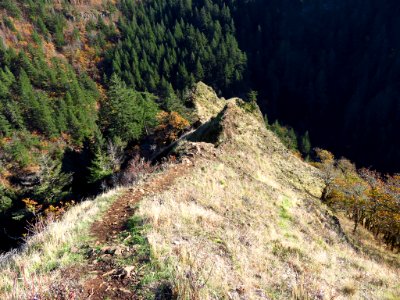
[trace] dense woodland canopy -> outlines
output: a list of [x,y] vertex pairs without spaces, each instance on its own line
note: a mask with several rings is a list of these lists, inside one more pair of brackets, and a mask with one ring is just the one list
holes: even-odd
[[235,36],[235,29],[234,22],[229,9],[223,1],[197,0],[174,1],[158,0],[139,3],[129,0],[123,0],[120,4],[120,9],[124,15],[118,26],[123,37],[116,47],[110,50],[106,57],[107,69],[109,74],[115,73],[133,87],[139,90],[144,90],[167,96],[169,83],[177,90],[185,90],[196,82],[203,80],[220,90],[225,90],[236,87],[241,84],[246,64],[246,56],[239,48]]
[[[148,154],[173,141],[189,125],[190,113],[188,92],[194,83],[201,80],[210,85],[222,96],[241,96],[250,101],[257,101],[266,115],[266,126],[277,134],[289,149],[300,152],[306,160],[312,158],[311,143],[333,150],[339,156],[344,155],[362,166],[377,168],[387,173],[400,170],[400,140],[396,131],[400,128],[399,80],[400,76],[399,38],[397,34],[399,6],[394,0],[383,4],[375,0],[362,1],[234,0],[159,0],[138,2],[134,0],[108,1],[59,1],[5,0],[0,2],[0,171],[2,180],[0,186],[0,221],[10,228],[65,200],[77,199],[115,183],[140,145]],[[291,124],[293,128],[281,124]]]
[[385,171],[396,172],[400,167],[400,142],[398,131],[400,127],[400,55],[399,18],[400,6],[397,1],[358,0],[350,1],[332,0],[310,1],[282,0],[238,0],[229,2],[234,19],[240,48],[247,54],[249,75],[247,79],[250,86],[259,92],[260,107],[272,117],[280,119],[293,126],[300,132],[309,131],[311,138],[316,144],[332,150],[337,154],[349,157],[360,165],[373,167]]
[[400,126],[400,113],[398,80],[400,75],[399,40],[396,29],[400,25],[397,17],[400,7],[395,1],[386,2],[384,6],[380,1],[308,1],[286,0],[282,1],[237,0],[233,1],[149,1],[138,5],[133,1],[121,1],[121,9],[126,18],[119,25],[123,38],[116,48],[108,55],[108,73],[116,72],[129,84],[141,90],[147,90],[165,95],[166,87],[170,82],[175,89],[182,90],[196,80],[203,80],[228,96],[253,90],[259,91],[259,104],[271,119],[278,119],[295,127],[297,132],[302,134],[308,130],[314,142],[352,159],[360,165],[370,166],[385,171],[394,172],[400,168],[400,147],[397,131]]

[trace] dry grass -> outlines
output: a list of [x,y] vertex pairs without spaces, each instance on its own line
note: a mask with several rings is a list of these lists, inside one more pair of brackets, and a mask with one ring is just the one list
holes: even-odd
[[353,232],[354,222],[341,214],[338,215],[340,220],[342,227],[349,239],[352,244],[359,249],[359,251],[367,255],[377,262],[387,264],[400,269],[400,258],[399,260],[400,253],[391,251],[389,246],[382,241],[378,239],[368,230],[361,226],[358,227],[356,233]]
[[[362,230],[356,236],[349,236],[352,245],[343,239],[334,225],[330,211],[318,200],[323,186],[317,170],[303,162],[288,151],[272,133],[266,130],[259,112],[245,112],[239,107],[241,102],[233,98],[217,120],[223,129],[217,138],[219,147],[214,149],[212,145],[185,142],[175,149],[198,148],[200,153],[195,154],[193,170],[187,175],[178,179],[170,189],[158,194],[145,197],[140,204],[137,217],[145,221],[146,233],[151,248],[153,263],[169,273],[175,291],[180,299],[400,299],[399,272],[400,254],[389,254]],[[50,287],[52,282],[60,282],[62,268],[83,257],[70,252],[71,245],[78,245],[87,238],[88,224],[100,215],[119,192],[115,191],[96,200],[85,202],[69,211],[62,221],[50,224],[46,230],[30,239],[24,251],[3,258],[0,273],[0,299],[25,299]],[[215,109],[203,109],[204,117]],[[64,288],[74,293],[74,286]],[[343,220],[345,232],[348,225]]]
[[[312,299],[347,299],[351,289],[355,299],[383,299],[390,294],[400,296],[398,281],[399,270],[382,263],[377,263],[365,255],[356,253],[349,245],[340,241],[335,231],[324,226],[324,222],[319,216],[307,211],[301,199],[297,198],[295,192],[288,190],[274,190],[255,180],[243,178],[232,168],[224,164],[207,161],[202,161],[191,176],[183,179],[172,189],[154,197],[144,200],[141,205],[140,214],[153,228],[148,236],[155,256],[168,267],[175,270],[176,286],[183,299],[191,299],[195,294],[197,299],[215,299],[227,297],[234,299],[243,296],[249,299],[262,299],[263,295],[278,299],[289,299],[293,293],[307,295]],[[353,288],[349,289],[349,282],[353,282]]]
[[331,223],[329,212],[313,195],[319,196],[323,187],[316,171],[285,150],[272,134],[263,129],[260,120],[244,115],[233,103],[221,119],[225,129],[221,136],[222,144],[212,155],[203,154],[203,158],[196,159],[194,171],[190,175],[180,179],[170,190],[143,200],[138,213],[151,227],[148,237],[154,256],[164,268],[173,270],[174,286],[180,299],[396,299],[400,298],[399,269],[384,262],[378,263],[366,254],[356,252],[351,246],[342,240]]
[[[62,280],[62,269],[70,265],[78,263],[83,260],[82,255],[72,250],[72,248],[77,247],[89,239],[88,229],[90,224],[95,220],[105,211],[112,201],[116,197],[120,194],[121,190],[117,189],[116,190],[106,193],[94,200],[88,200],[81,203],[70,209],[63,217],[60,221],[53,222],[49,224],[41,231],[29,238],[23,249],[0,256],[0,299],[32,299],[36,295],[50,295],[56,293],[61,288],[65,289],[61,292],[70,296],[70,299],[74,299],[75,287]],[[59,287],[62,282],[65,286]]]

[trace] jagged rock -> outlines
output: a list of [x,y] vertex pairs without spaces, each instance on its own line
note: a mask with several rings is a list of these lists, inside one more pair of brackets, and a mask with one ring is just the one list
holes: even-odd
[[[303,191],[313,197],[319,198],[322,194],[323,184],[318,170],[297,157],[284,146],[276,135],[266,128],[262,114],[257,104],[246,102],[238,98],[234,98],[227,100],[218,97],[214,91],[204,83],[200,82],[194,88],[191,94],[191,100],[195,109],[195,114],[202,124],[178,143],[174,150],[175,154],[182,157],[186,156],[190,157],[201,156],[208,157],[236,153],[241,150],[246,152],[246,156],[253,157],[263,156],[266,163],[271,167],[267,175],[269,183],[273,181],[288,184],[294,188]],[[251,174],[251,170],[246,166],[240,166],[243,172]]]
[[135,268],[134,266],[126,266],[128,267],[124,267],[124,271],[126,272],[126,277],[130,277]]
[[112,255],[110,254],[104,254],[100,256],[101,258],[101,260],[106,261],[111,261],[112,259]]
[[194,117],[202,123],[204,123],[217,114],[221,111],[225,104],[225,100],[218,97],[213,89],[202,82],[198,82],[192,90],[190,95],[190,99],[194,106]]
[[89,249],[88,249],[86,253],[86,257],[89,258],[93,257],[95,254],[95,250],[91,248]]
[[[207,153],[213,153],[216,151],[214,145],[209,143],[201,142],[193,142],[187,141],[183,143],[180,143],[176,149],[175,150],[176,153],[180,153],[184,155],[184,156],[193,157],[197,155],[199,155]],[[186,158],[187,161],[191,161],[190,160]]]
[[123,247],[118,246],[118,248],[117,246],[114,252],[114,255],[119,256],[121,256],[123,252]]

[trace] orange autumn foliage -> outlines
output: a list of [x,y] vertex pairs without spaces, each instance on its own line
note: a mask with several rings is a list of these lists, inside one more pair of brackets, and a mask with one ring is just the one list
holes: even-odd
[[329,151],[318,149],[317,152],[318,162],[313,164],[322,171],[322,175],[325,180],[326,188],[326,192],[324,200],[335,210],[343,211],[354,223],[353,231],[355,232],[358,225],[362,225],[375,234],[375,236],[381,239],[393,249],[400,249],[400,174],[382,176],[379,172],[366,169],[357,170],[355,166],[349,161],[345,159],[336,160]]
[[53,220],[58,219],[70,208],[75,205],[75,201],[69,201],[65,202],[61,201],[58,205],[50,205],[44,209],[43,210],[44,206],[38,202],[32,199],[28,198],[22,200],[25,204],[26,209],[34,215],[36,219],[41,220]]
[[184,118],[176,112],[172,112],[168,113],[169,112],[161,111],[157,116],[158,125],[155,130],[157,142],[163,144],[168,144],[176,140],[190,124],[189,121]]

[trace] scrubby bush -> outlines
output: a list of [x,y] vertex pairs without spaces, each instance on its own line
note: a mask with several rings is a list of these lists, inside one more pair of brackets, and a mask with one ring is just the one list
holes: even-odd
[[158,125],[155,129],[155,139],[158,145],[161,146],[170,143],[174,141],[182,134],[184,130],[188,128],[190,125],[189,121],[176,112],[166,113],[168,112],[160,112],[157,116]]
[[21,15],[21,11],[18,6],[15,0],[2,0],[0,3],[0,9],[5,9],[12,17],[19,18]]
[[400,248],[400,242],[398,238],[400,235],[400,175],[396,174],[383,176],[378,172],[367,169],[357,169],[355,165],[345,158],[337,159],[328,151],[320,149],[316,149],[316,154],[317,162],[313,163],[322,171],[322,177],[325,183],[325,188],[323,194],[323,200],[335,210],[343,212],[354,221],[353,232],[356,232],[358,226],[362,225],[374,233],[376,237],[382,238],[392,249],[396,248]]
[[146,160],[138,155],[136,155],[129,163],[127,168],[125,169],[121,175],[121,183],[125,185],[131,184],[136,182],[140,179],[147,175],[151,174],[158,170],[159,166],[157,165],[152,164],[151,162]]
[[14,196],[11,192],[11,191],[6,189],[3,185],[0,185],[0,214],[5,212],[12,207],[13,203],[13,200]]

